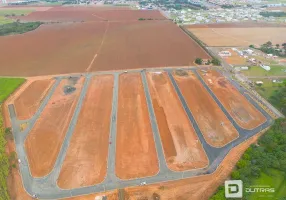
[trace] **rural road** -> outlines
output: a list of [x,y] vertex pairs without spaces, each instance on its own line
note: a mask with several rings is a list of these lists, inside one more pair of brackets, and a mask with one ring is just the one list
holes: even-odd
[[[137,72],[141,73],[142,80],[148,108],[159,164],[159,170],[158,174],[154,176],[129,180],[122,180],[117,177],[115,173],[116,137],[117,115],[118,93],[118,87],[119,75],[125,71],[109,72],[101,72],[80,74],[86,77],[80,96],[59,154],[53,169],[47,176],[39,178],[32,177],[27,157],[24,146],[25,139],[31,130],[47,104],[61,80],[70,76],[61,76],[55,77],[56,81],[42,103],[39,109],[31,119],[27,120],[28,126],[24,131],[20,131],[20,124],[23,122],[17,119],[14,108],[12,104],[8,106],[11,120],[13,133],[16,145],[16,149],[19,159],[21,159],[20,170],[25,190],[31,195],[35,194],[41,199],[57,199],[94,193],[133,186],[137,186],[144,181],[148,184],[182,179],[214,172],[218,166],[230,150],[234,147],[272,124],[272,119],[269,114],[262,109],[248,94],[246,89],[240,87],[238,83],[228,78],[235,87],[266,117],[267,121],[256,128],[252,130],[247,130],[240,127],[229,114],[222,104],[196,71],[194,67],[184,67],[184,69],[193,70],[203,85],[231,122],[239,133],[239,137],[222,148],[215,148],[209,145],[205,140],[198,125],[193,116],[171,72],[173,70],[179,68],[168,68],[141,70],[129,70],[128,73]],[[109,145],[107,174],[105,180],[100,184],[68,190],[60,189],[57,185],[57,180],[76,124],[92,75],[113,74],[114,78],[112,109],[110,129],[110,137],[111,145]],[[181,172],[176,172],[169,169],[166,162],[154,111],[146,77],[145,71],[156,71],[158,70],[164,70],[168,72],[168,75],[178,95],[183,107],[197,134],[205,150],[209,160],[209,166],[203,169],[198,169]],[[72,75],[76,77],[81,75]]]

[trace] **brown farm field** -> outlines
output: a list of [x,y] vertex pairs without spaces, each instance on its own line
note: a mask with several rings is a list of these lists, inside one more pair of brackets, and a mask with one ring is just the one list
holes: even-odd
[[85,21],[83,22],[92,21],[124,21],[133,20],[138,21],[139,18],[163,20],[167,19],[157,10],[132,10],[127,7],[54,7],[46,11],[33,12],[26,16],[16,17],[22,21],[38,21],[51,22],[49,21],[58,22],[80,22]]
[[35,113],[39,107],[41,102],[50,88],[54,82],[54,80],[50,79],[45,79],[41,80],[38,80],[31,82],[29,86],[15,99],[14,103],[17,116],[17,118],[21,120],[25,120],[31,118]]
[[181,171],[206,167],[208,164],[208,160],[194,129],[191,124],[172,85],[166,72],[151,72],[147,74],[154,109],[164,150],[165,158],[169,168],[175,171]]
[[240,127],[247,129],[253,129],[262,124],[266,119],[246,98],[232,85],[230,83],[227,79],[218,72],[214,70],[208,70],[208,73],[199,72],[206,83],[214,93],[223,105],[238,124]]
[[190,26],[186,28],[195,35],[208,46],[245,46],[254,45],[259,46],[263,44],[268,41],[270,41],[274,44],[281,44],[285,42],[285,34],[286,28],[284,27],[243,27],[239,27],[232,26],[228,27],[227,24],[221,27],[217,26],[203,27]]
[[89,88],[76,125],[68,150],[65,160],[62,167],[58,182],[59,187],[66,189],[94,185],[103,181],[106,175],[109,138],[110,117],[112,101],[113,83],[113,76],[111,75],[94,76],[89,84]]
[[175,71],[174,76],[176,81],[179,87],[187,102],[188,106],[193,114],[195,119],[207,142],[211,145],[215,147],[221,147],[232,141],[240,135],[238,133],[232,124],[227,118],[220,108],[212,98],[196,76],[191,72],[184,76],[178,76]]
[[172,22],[167,20],[149,20],[141,21],[135,20],[113,22],[105,21],[78,23],[70,23],[44,24],[34,31],[19,35],[4,36],[0,37],[0,46],[6,46],[0,49],[0,75],[7,76],[32,76],[62,74],[73,73],[81,73],[89,71],[100,71],[130,69],[173,66],[186,66],[193,65],[195,58],[199,57],[207,59],[211,57],[194,41]]
[[119,88],[118,111],[117,127],[116,150],[116,163],[115,170],[118,177],[122,179],[130,179],[135,178],[155,175],[159,169],[156,150],[147,107],[146,99],[140,74],[138,73],[131,74],[121,74],[119,80]]
[[[77,102],[84,80],[84,78],[80,78],[79,80],[75,79],[68,79],[62,80],[43,111],[41,115],[30,132],[25,142],[25,148],[27,155],[31,172],[34,177],[41,177],[47,175],[53,168],[54,164],[56,160],[62,144]],[[76,88],[76,90],[69,94],[64,93],[64,88],[67,86],[71,86]]]

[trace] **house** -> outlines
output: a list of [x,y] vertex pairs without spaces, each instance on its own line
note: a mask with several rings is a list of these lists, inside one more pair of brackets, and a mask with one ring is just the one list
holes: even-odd
[[262,85],[264,83],[261,81],[256,81],[255,83],[258,85]]
[[231,56],[231,53],[228,51],[223,51],[219,52],[219,55],[222,57],[227,57]]
[[271,67],[269,66],[265,66],[267,65],[260,64],[260,67],[266,70],[266,71],[270,71],[271,69]]

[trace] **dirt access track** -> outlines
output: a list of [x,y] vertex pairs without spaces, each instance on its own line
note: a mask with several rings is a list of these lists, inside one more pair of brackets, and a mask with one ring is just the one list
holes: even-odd
[[132,74],[121,74],[119,77],[119,88],[118,111],[117,126],[116,149],[116,163],[115,170],[118,177],[122,179],[134,179],[139,177],[143,177],[155,175],[159,169],[156,150],[147,107],[146,99],[140,74],[138,73],[134,73]]
[[195,119],[198,124],[201,131],[206,141],[212,146],[217,147],[221,147],[232,141],[240,135],[238,133],[232,124],[227,118],[220,108],[196,76],[193,72],[181,71],[176,71],[173,73],[176,81]]
[[89,86],[73,135],[59,176],[58,183],[59,187],[64,189],[77,188],[85,186],[94,185],[103,181],[106,176],[109,139],[110,119],[112,101],[113,91],[113,76],[111,75],[94,76],[89,84]]
[[[5,36],[0,37],[0,46],[6,46],[0,49],[0,75],[7,76],[33,76],[76,73],[82,73],[86,72],[129,69],[161,67],[172,66],[188,66],[193,65],[194,61],[197,57],[209,59],[210,57],[201,47],[172,22],[168,20],[139,20],[135,16],[136,20],[127,20],[113,22],[104,20],[80,23],[67,23],[45,24],[41,25],[38,29],[24,34]],[[120,18],[120,14],[114,18]]]
[[[70,79],[66,79],[61,81],[39,118],[27,137],[25,143],[25,148],[27,155],[32,176],[37,177],[41,177],[47,175],[53,168],[54,164],[56,160],[62,144],[77,102],[84,80],[84,78],[76,79],[78,78],[72,78]],[[76,88],[76,90],[68,94],[67,95],[66,90],[67,86]]]
[[229,113],[234,119],[240,127],[251,130],[262,124],[266,119],[242,94],[223,76],[218,72],[214,70],[209,70],[205,73],[201,71],[199,73],[210,88]]
[[45,79],[43,80],[38,80],[31,82],[27,88],[14,100],[14,104],[18,120],[23,120],[30,119],[35,113],[39,107],[41,102],[55,81],[51,79]]
[[186,114],[170,81],[166,72],[151,72],[147,73],[149,89],[151,94],[154,109],[159,130],[167,164],[170,169],[176,171],[181,171],[206,167],[208,164],[208,160],[204,150]]

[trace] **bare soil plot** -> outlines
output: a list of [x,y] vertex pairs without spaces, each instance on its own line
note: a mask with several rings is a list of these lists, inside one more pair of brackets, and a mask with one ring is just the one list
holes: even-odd
[[244,152],[250,145],[255,143],[261,134],[259,134],[252,137],[246,141],[240,144],[231,150],[227,156],[223,161],[215,172],[211,174],[175,181],[171,181],[155,184],[144,186],[131,187],[125,189],[126,193],[130,200],[149,199],[155,199],[154,196],[155,194],[158,198],[156,199],[172,200],[170,199],[191,200],[209,200],[216,191],[219,186],[224,184],[224,180],[228,179],[238,160],[240,159]]
[[189,28],[188,30],[195,34],[202,41],[209,46],[245,46],[254,45],[258,46],[263,44],[267,41],[270,41],[274,44],[281,44],[285,42],[285,34],[286,28],[282,27],[254,27],[250,28]]
[[7,36],[0,37],[0,46],[5,46],[5,48],[0,48],[0,74],[10,76],[34,76],[39,75],[62,74],[74,72],[84,72],[93,58],[100,44],[107,25],[106,22],[94,22],[92,23],[55,24],[49,25],[42,25],[34,31],[19,35]]
[[266,121],[266,118],[239,92],[228,80],[215,70],[209,70],[204,76],[201,71],[199,72],[202,76],[204,80],[220,101],[234,119],[242,128],[249,129],[253,129],[261,124]]
[[190,122],[172,85],[170,81],[166,72],[155,72],[147,74],[149,86],[151,94],[154,109],[160,133],[161,139],[163,145],[165,157],[168,166],[171,170],[180,171],[206,167],[208,164],[208,160],[205,153],[203,148]]
[[201,131],[204,137],[209,144],[215,147],[221,147],[225,145],[238,137],[239,135],[238,133],[231,123],[207,91],[203,86],[197,77],[191,72],[185,72],[185,75],[180,75],[174,71],[174,77],[187,103],[189,108],[194,116],[195,119],[198,124]]
[[150,21],[138,21],[132,22],[110,23],[103,46],[92,66],[92,71],[128,69],[174,66],[186,66],[193,65],[195,58],[199,57],[207,59],[211,57],[194,41],[174,24],[169,21],[160,21],[152,20]]
[[173,66],[187,66],[192,65],[196,57],[207,59],[211,57],[194,41],[174,24],[166,20],[150,20],[142,21],[134,20],[136,21],[116,22],[107,22],[67,23],[42,25],[34,31],[19,35],[8,36],[0,37],[0,46],[6,46],[0,49],[0,75],[15,76],[33,76],[57,74],[78,73],[89,71],[100,71],[130,69]]
[[228,23],[223,23],[205,24],[197,24],[184,26],[187,28],[191,28],[189,29],[196,28],[245,28],[262,27],[286,27],[286,24],[276,23],[257,22],[252,21],[249,21],[247,22]]
[[31,118],[35,113],[39,107],[41,103],[41,102],[55,81],[51,79],[46,79],[42,80],[37,80],[33,82],[15,99],[14,104],[16,112],[17,118],[21,120],[25,120]]
[[[49,102],[46,106],[41,115],[32,129],[29,134],[25,142],[25,148],[27,155],[31,172],[34,177],[41,177],[47,175],[52,169],[56,160],[67,130],[71,119],[73,115],[77,102],[84,81],[84,77],[77,80],[77,78],[72,78],[70,79],[66,79],[61,81],[55,92],[52,96]],[[77,89],[69,93],[66,91],[68,86]]]
[[112,103],[113,89],[113,75],[103,75],[101,76],[95,76],[90,82],[89,88],[84,101],[69,147],[59,176],[58,183],[59,187],[64,189],[77,188],[96,184],[102,182],[106,175],[109,140],[110,122],[111,107]]
[[121,7],[55,7],[44,12],[34,12],[26,16],[16,17],[19,19],[25,21],[55,21],[66,22],[71,21],[69,22],[78,21],[76,22],[83,21],[123,21],[134,20],[138,21],[139,18],[154,19],[167,19],[157,10],[131,10],[125,7],[119,8]]
[[231,54],[231,56],[230,57],[226,57],[222,58],[229,64],[236,65],[243,65],[247,64],[247,62],[246,58],[245,58],[241,56],[238,56],[240,55],[236,52],[230,49],[227,49],[227,52],[228,50]]
[[130,179],[155,175],[159,169],[157,157],[148,111],[147,105],[141,78],[140,73],[124,74],[120,75],[119,82],[118,116],[117,122],[116,155],[116,166],[115,170],[118,177],[122,179]]

